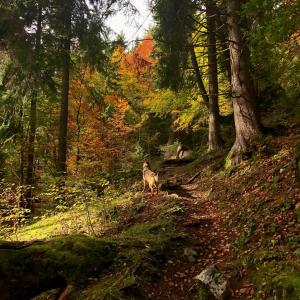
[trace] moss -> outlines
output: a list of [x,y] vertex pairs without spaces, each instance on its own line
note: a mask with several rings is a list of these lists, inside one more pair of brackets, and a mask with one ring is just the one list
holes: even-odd
[[182,214],[186,209],[186,207],[180,202],[170,199],[172,200],[167,200],[162,203],[162,207],[160,215],[163,217],[164,217],[167,215],[174,215]]
[[159,220],[152,223],[142,223],[136,224],[131,227],[127,230],[112,238],[112,240],[120,242],[124,245],[129,245],[133,244],[140,245],[148,245],[154,248],[159,248],[169,242],[172,237],[178,236],[171,227],[172,221],[169,219],[165,219],[163,220]]
[[151,223],[142,223],[134,225],[127,230],[117,235],[110,238],[109,240],[117,245],[119,249],[118,259],[125,262],[130,265],[144,275],[149,276],[149,272],[152,274],[153,267],[157,262],[155,257],[160,255],[166,247],[170,246],[171,240],[179,235],[171,227],[171,220],[162,220]]
[[[128,272],[126,272],[121,274],[122,273],[107,276],[100,279],[91,284],[84,289],[80,291],[75,295],[77,299],[82,299],[86,300],[93,299],[102,300],[107,299],[105,300],[120,299],[143,299],[142,295],[139,291],[136,277]],[[138,294],[140,297],[132,298],[133,294]]]
[[78,292],[76,299],[147,299],[144,295],[141,287],[145,281],[152,280],[158,274],[161,267],[164,262],[163,252],[170,244],[173,238],[179,236],[172,228],[172,220],[162,220],[151,223],[142,223],[134,225],[119,234],[107,239],[118,247],[118,253],[115,270],[112,273],[97,280],[84,289]]
[[251,280],[254,284],[256,288],[257,299],[261,299],[260,296],[262,294],[273,298],[285,300],[300,300],[300,271],[296,267],[292,265],[288,265],[282,261],[273,260],[268,262],[266,261],[262,264],[255,264],[255,268],[251,272],[249,269],[251,276]]
[[234,148],[232,147],[225,159],[225,163],[224,168],[227,170],[231,169],[233,166],[232,157],[234,152]]
[[[46,290],[62,287],[68,284],[84,282],[89,278],[101,275],[102,270],[115,263],[119,268],[112,277],[101,281],[91,287],[90,294],[96,293],[97,298],[84,298],[85,299],[128,299],[120,295],[139,293],[138,283],[153,279],[159,272],[163,259],[162,253],[170,244],[173,238],[179,236],[173,229],[171,218],[148,223],[143,223],[134,225],[117,235],[103,239],[96,239],[80,235],[56,237],[49,240],[38,241],[26,247],[21,243],[13,242],[6,242],[0,243],[0,277],[4,279],[0,284],[3,299],[28,299]],[[121,274],[116,277],[120,270]]]
[[197,291],[195,299],[198,300],[214,300],[216,299],[209,290],[207,286],[204,284],[200,282],[197,287]]
[[[18,231],[16,235],[19,240],[46,239],[45,238],[57,236],[65,234],[84,234],[89,231],[88,225],[86,221],[86,214],[85,205],[78,203],[66,211],[60,212],[52,212],[52,215],[45,215],[33,223],[23,227]],[[120,195],[110,194],[102,198],[102,201],[96,201],[90,204],[89,207],[91,217],[91,221],[94,226],[95,231],[99,231],[102,232],[102,228],[107,227],[107,219],[110,221],[111,225],[118,220],[121,209],[131,204],[133,195],[131,192],[127,192]],[[0,236],[0,238],[5,238]]]
[[3,279],[0,284],[0,289],[3,294],[3,299],[12,299],[16,298],[23,299],[27,299],[27,296],[34,296],[45,290],[62,286],[69,282],[84,280],[94,274],[98,274],[105,268],[109,266],[113,263],[116,251],[114,246],[106,241],[95,239],[85,236],[65,236],[49,240],[41,241],[20,249],[0,249],[0,275]]
[[283,295],[285,295],[285,299],[283,296],[283,300],[299,300],[300,298],[300,272],[296,272],[294,273],[283,273],[275,277],[272,281],[272,282],[275,286],[278,296]]

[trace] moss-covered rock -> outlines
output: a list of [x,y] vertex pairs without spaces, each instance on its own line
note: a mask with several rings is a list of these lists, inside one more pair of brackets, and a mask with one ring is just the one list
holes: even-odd
[[98,274],[105,268],[112,264],[115,256],[115,248],[112,243],[98,239],[91,238],[86,236],[65,236],[48,240],[35,242],[24,247],[10,247],[9,243],[2,243],[0,250],[0,281],[1,299],[29,299],[43,291],[63,286],[71,282],[84,280],[93,275]]
[[93,283],[82,289],[77,291],[75,295],[74,299],[83,299],[87,300],[91,299],[104,300],[116,300],[120,299],[127,300],[138,299],[142,300],[147,298],[144,294],[138,283],[138,278],[133,274],[127,271],[114,274],[110,274],[101,278]]
[[208,287],[203,283],[199,282],[197,286],[197,291],[195,299],[198,300],[216,300],[216,299],[210,291]]

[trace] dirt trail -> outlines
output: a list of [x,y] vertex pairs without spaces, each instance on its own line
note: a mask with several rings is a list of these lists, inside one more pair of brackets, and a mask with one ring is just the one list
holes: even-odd
[[[167,262],[161,271],[162,275],[157,282],[153,282],[146,287],[147,292],[151,299],[195,299],[195,290],[198,281],[193,278],[197,275],[209,265],[217,265],[227,278],[232,277],[233,273],[233,269],[228,258],[234,256],[234,249],[230,246],[230,242],[234,237],[234,233],[229,231],[226,227],[226,221],[223,217],[223,212],[219,210],[209,196],[210,191],[195,184],[183,184],[188,181],[185,177],[179,178],[175,178],[176,171],[181,168],[181,164],[169,164],[162,167],[161,173],[164,180],[168,179],[168,183],[173,187],[169,194],[174,193],[180,196],[177,201],[184,206],[184,211],[176,217],[176,229],[180,232],[184,232],[188,238],[178,242],[176,248],[167,253]],[[251,299],[251,295],[244,295],[241,297],[232,289],[230,299]],[[191,251],[197,254],[192,257],[188,255]],[[182,183],[175,189],[177,182]],[[149,201],[155,201],[158,199],[154,198]]]

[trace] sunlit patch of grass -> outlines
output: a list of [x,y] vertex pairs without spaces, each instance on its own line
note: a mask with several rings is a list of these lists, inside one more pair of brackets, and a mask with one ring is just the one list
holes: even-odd
[[[64,211],[58,212],[54,214],[41,216],[41,218],[33,223],[20,228],[16,234],[9,238],[13,240],[21,240],[42,239],[65,234],[85,234],[91,232],[87,220],[87,213],[85,205],[82,203],[76,203],[74,206]],[[118,196],[107,196],[95,200],[88,205],[91,223],[95,232],[100,234],[108,226],[113,226],[113,224],[108,224],[112,219],[107,220],[107,217],[112,211],[121,206],[125,206],[130,205],[132,197],[132,193],[126,193]]]

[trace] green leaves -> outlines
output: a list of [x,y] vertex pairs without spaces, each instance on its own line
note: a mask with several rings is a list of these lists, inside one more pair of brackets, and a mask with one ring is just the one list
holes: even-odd
[[300,89],[299,83],[300,79],[299,65],[300,61],[300,57],[296,48],[299,48],[299,41],[297,32],[299,28],[300,20],[300,6],[299,1],[292,1],[284,2],[276,0],[264,0],[266,1],[250,0],[244,7],[243,16],[251,26],[251,30],[245,31],[250,47],[252,63],[257,77],[260,82],[261,90],[271,86],[279,88],[280,85],[285,91],[288,96],[294,97],[299,93]]
[[154,30],[154,35],[157,45],[156,53],[154,54],[158,61],[157,71],[159,75],[158,85],[165,88],[169,87],[174,90],[178,90],[182,83],[183,72],[187,64],[189,49],[189,42],[193,27],[194,22],[192,17],[194,13],[195,8],[190,0],[156,0],[153,5],[154,15],[154,19],[158,25]]

